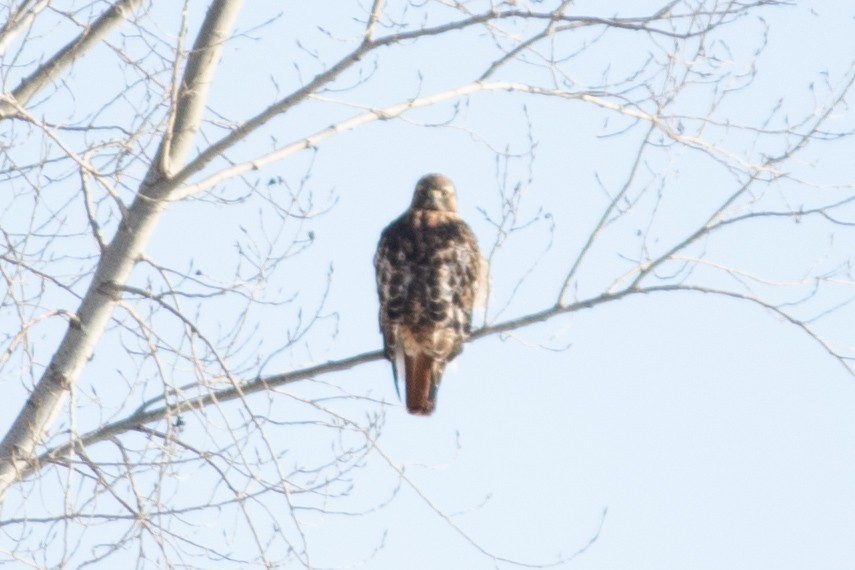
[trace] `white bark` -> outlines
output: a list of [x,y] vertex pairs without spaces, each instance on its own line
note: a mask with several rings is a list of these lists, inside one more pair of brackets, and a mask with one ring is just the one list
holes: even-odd
[[50,0],[38,0],[36,4],[29,8],[27,6],[28,2],[24,2],[17,10],[10,8],[10,18],[0,30],[0,55],[4,54],[8,48],[12,43],[26,27],[30,25],[38,13],[48,6]]
[[[8,94],[4,94],[3,99],[0,103],[0,119],[13,115],[15,105],[26,106],[33,96],[46,86],[50,84],[79,57],[100,41],[118,25],[123,22],[128,14],[140,4],[142,0],[120,0],[108,9],[90,26],[25,79],[21,83],[15,90]],[[19,32],[28,22],[27,16],[22,16],[21,20],[12,24],[13,36]]]
[[[36,449],[61,408],[69,392],[76,382],[105,329],[121,291],[155,227],[176,184],[161,164],[180,165],[186,162],[193,136],[197,131],[214,72],[225,41],[242,4],[242,0],[216,0],[210,7],[187,64],[173,115],[175,124],[167,132],[158,154],[166,159],[153,162],[137,197],[100,260],[87,292],[58,349],[0,446],[0,501],[8,488],[21,478],[36,456]],[[41,80],[26,84],[36,89],[55,67],[48,67]],[[138,0],[126,0],[115,5],[112,10],[133,4]]]

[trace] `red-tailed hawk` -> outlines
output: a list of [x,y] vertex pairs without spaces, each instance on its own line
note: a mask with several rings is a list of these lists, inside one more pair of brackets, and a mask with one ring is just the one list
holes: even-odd
[[384,339],[385,356],[392,362],[396,391],[401,375],[406,378],[406,402],[409,413],[428,416],[434,411],[437,391],[445,365],[460,354],[471,329],[471,316],[480,273],[481,258],[474,235],[466,223],[458,216],[455,187],[449,179],[439,174],[428,174],[418,181],[410,208],[383,230],[374,260],[380,304],[380,326]]

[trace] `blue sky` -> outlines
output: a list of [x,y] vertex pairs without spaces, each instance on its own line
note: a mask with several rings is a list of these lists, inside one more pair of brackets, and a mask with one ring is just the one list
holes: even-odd
[[[359,436],[331,425],[308,427],[295,422],[319,420],[308,400],[362,425],[381,410],[386,413],[375,448],[347,478],[352,487],[345,498],[322,503],[328,510],[371,511],[358,517],[296,511],[314,568],[347,567],[365,559],[365,568],[507,568],[484,553],[530,564],[547,564],[584,550],[565,566],[578,569],[851,568],[855,560],[855,383],[850,373],[800,328],[751,302],[694,291],[636,295],[470,344],[445,374],[436,414],[428,419],[408,416],[394,394],[389,364],[373,362],[200,414],[189,414],[182,437],[196,445],[217,447],[230,437],[226,426],[251,411],[272,421],[266,441],[250,435],[235,446],[281,452],[280,470],[323,460],[339,443]],[[507,93],[483,93],[390,121],[374,123],[218,187],[211,199],[173,205],[146,252],[157,263],[225,281],[251,272],[241,254],[273,234],[279,219],[260,195],[283,201],[297,192],[311,219],[287,218],[275,250],[312,234],[313,248],[269,270],[262,295],[295,301],[248,311],[248,347],[234,351],[234,367],[249,374],[272,374],[380,348],[372,258],[380,230],[408,205],[414,183],[424,172],[441,171],[457,182],[461,211],[488,253],[504,200],[520,184],[519,229],[497,252],[492,266],[490,323],[552,306],[565,276],[606,207],[627,180],[648,126],[588,103]],[[712,85],[700,81],[677,92],[667,111],[692,131],[708,118],[698,137],[747,161],[780,151],[782,137],[739,127],[796,128],[850,78],[853,60],[848,50],[855,21],[851,7],[830,0],[762,10],[712,34],[699,69],[724,78],[719,85],[736,90],[713,108]],[[807,217],[753,219],[718,231],[681,252],[699,267],[689,272],[683,259],[662,266],[661,281],[684,274],[684,282],[755,294],[772,302],[801,300],[820,282],[812,300],[791,310],[804,318],[836,309],[811,324],[845,354],[855,346],[850,301],[852,229]],[[740,183],[740,173],[703,153],[653,136],[627,195],[634,201],[597,239],[571,283],[578,299],[598,295],[635,267],[640,256],[661,254],[693,232]],[[241,121],[318,71],[320,63],[350,50],[357,25],[331,1],[303,5],[253,0],[245,8],[237,28],[246,32],[227,46],[211,98],[207,137],[223,133],[225,121]],[[490,59],[493,40],[479,30],[382,50],[361,67],[334,84],[341,89],[279,118],[228,156],[244,160],[355,114],[359,105],[383,106],[472,80]],[[783,166],[787,177],[758,185],[727,213],[806,208],[852,194],[852,142],[846,136],[811,146]],[[562,68],[576,87],[617,80],[646,61],[666,61],[674,40],[637,33],[582,30],[554,43],[557,55],[591,45]],[[132,340],[113,330],[80,380],[80,432],[104,418],[86,412],[90,392],[119,415],[160,390],[158,382],[129,390],[136,361],[119,357]],[[251,553],[256,548],[241,513],[225,510],[194,519],[193,539]],[[203,467],[175,468],[165,485],[176,503],[218,493]],[[243,312],[232,298],[203,305],[197,323],[213,337],[222,338]],[[276,497],[255,506],[262,535],[275,523],[297,537],[286,500]],[[318,325],[291,350],[278,352],[297,322],[321,303],[330,270],[332,279]],[[514,64],[496,79],[547,82],[545,69]],[[651,71],[649,81],[636,81],[627,98],[668,85],[668,76]],[[620,7],[579,1],[570,13],[610,15]],[[844,132],[854,127],[846,104],[830,117],[828,128]],[[675,76],[697,56],[691,42],[674,57]],[[157,283],[155,273],[141,267],[131,284]],[[77,65],[72,80],[84,85],[93,67]],[[176,363],[171,381],[193,378],[193,372]],[[11,397],[1,406],[10,415],[19,402]],[[75,112],[85,114],[88,101],[79,96]],[[43,483],[48,504],[58,490]],[[151,362],[143,363],[141,377],[152,375]],[[191,22],[201,17],[201,7],[193,5]],[[255,29],[281,11],[284,17]],[[242,198],[229,205],[214,198]]]

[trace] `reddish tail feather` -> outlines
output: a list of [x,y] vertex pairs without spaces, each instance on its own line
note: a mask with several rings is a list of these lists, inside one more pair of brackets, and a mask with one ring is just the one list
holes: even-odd
[[414,357],[406,356],[405,361],[406,368],[405,372],[406,378],[406,402],[409,413],[416,415],[429,415],[434,411],[439,378],[441,371],[432,358],[424,354],[420,354]]

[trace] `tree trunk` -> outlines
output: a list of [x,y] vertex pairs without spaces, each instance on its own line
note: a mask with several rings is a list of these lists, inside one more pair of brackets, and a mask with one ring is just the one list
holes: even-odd
[[18,480],[35,457],[35,450],[58,414],[67,395],[77,382],[85,364],[90,358],[105,329],[123,287],[176,187],[171,176],[178,167],[186,163],[193,136],[197,131],[212,80],[222,49],[242,4],[242,0],[215,0],[209,9],[192,50],[173,104],[172,123],[167,129],[155,160],[143,182],[140,190],[114,237],[102,254],[95,273],[81,304],[55,354],[0,446],[0,502],[9,487]]

